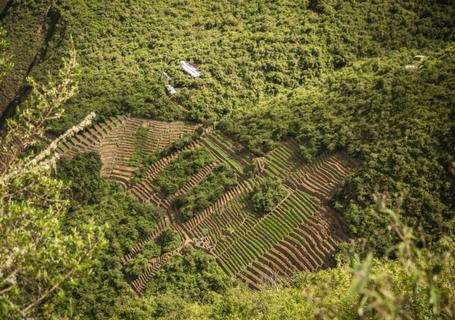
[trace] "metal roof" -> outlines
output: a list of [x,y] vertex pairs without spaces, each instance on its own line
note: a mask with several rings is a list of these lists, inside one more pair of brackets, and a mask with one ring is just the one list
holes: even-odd
[[198,69],[193,66],[187,62],[186,61],[182,61],[181,60],[180,65],[184,71],[185,71],[193,77],[196,78],[201,76],[201,74]]

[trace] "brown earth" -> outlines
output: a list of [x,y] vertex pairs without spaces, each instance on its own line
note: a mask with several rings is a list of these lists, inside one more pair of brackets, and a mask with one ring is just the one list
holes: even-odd
[[[349,233],[341,217],[327,205],[328,200],[345,178],[359,166],[343,153],[324,154],[308,165],[298,159],[298,146],[294,140],[287,141],[264,158],[266,171],[250,179],[239,175],[239,184],[224,194],[196,216],[185,222],[177,220],[171,204],[174,194],[166,198],[157,191],[153,179],[184,149],[192,148],[216,139],[217,146],[226,151],[228,159],[218,159],[234,167],[233,160],[242,165],[248,158],[234,157],[229,146],[233,144],[225,137],[215,139],[214,133],[208,131],[185,147],[168,154],[148,167],[140,181],[134,185],[130,184],[135,168],[131,160],[137,147],[135,132],[140,126],[149,128],[144,148],[151,153],[157,153],[184,135],[192,132],[200,126],[191,123],[179,122],[170,123],[122,116],[118,116],[96,125],[61,144],[58,151],[64,158],[70,158],[79,152],[92,151],[100,153],[103,164],[101,175],[118,182],[143,203],[152,203],[168,212],[157,223],[156,228],[137,243],[121,260],[125,265],[140,252],[145,244],[156,239],[164,229],[171,228],[178,232],[183,243],[177,250],[150,260],[149,265],[139,277],[131,282],[133,289],[140,294],[162,265],[185,246],[205,237],[210,245],[205,252],[215,256],[220,267],[228,274],[246,282],[251,288],[260,289],[277,281],[285,281],[297,271],[312,272],[333,265],[333,255],[339,243],[350,239]],[[269,213],[260,219],[250,214],[247,199],[254,185],[270,174],[282,181],[289,191],[288,195]],[[190,177],[184,187],[178,192],[183,194],[203,180],[214,169],[212,164]],[[207,143],[209,152],[217,153]]]

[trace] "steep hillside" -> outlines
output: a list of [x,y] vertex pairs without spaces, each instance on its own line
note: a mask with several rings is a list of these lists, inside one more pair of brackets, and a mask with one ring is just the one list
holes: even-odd
[[[22,124],[28,134],[8,141],[14,147],[22,140],[35,141],[18,156],[19,167],[8,167],[9,147],[3,143],[0,178],[0,244],[13,243],[2,234],[23,234],[15,226],[27,228],[27,221],[17,214],[23,211],[34,218],[47,217],[38,230],[43,231],[49,219],[63,240],[81,227],[100,230],[100,245],[81,268],[70,268],[68,273],[35,268],[42,256],[28,264],[20,249],[0,245],[0,318],[71,319],[453,319],[455,314],[454,264],[455,212],[455,6],[452,0],[423,1],[261,0],[198,1],[184,0],[48,0],[0,1],[0,20],[7,39],[0,28],[0,74],[9,60],[15,65],[0,81],[0,143]],[[20,172],[34,161],[26,162],[50,144],[56,147],[44,155],[49,171],[39,177],[40,189],[27,189],[28,180],[6,183],[3,172]],[[58,257],[58,244],[38,238],[28,224],[27,239],[16,236],[14,243],[27,248],[40,247],[45,263],[78,264],[69,251]],[[71,99],[59,98],[59,71],[74,47],[77,57],[71,70]],[[97,118],[84,124],[84,129],[54,145],[53,140],[93,111]],[[91,233],[83,233],[74,246],[89,248]],[[17,110],[25,113],[14,126],[4,124]],[[30,76],[43,85],[33,91],[25,79]],[[51,185],[52,197],[46,196],[46,183]],[[58,110],[39,116],[39,110]],[[22,307],[30,297],[32,307]]]
[[454,45],[450,43],[446,48],[439,50],[427,50],[423,61],[416,61],[411,51],[389,52],[385,57],[364,59],[329,75],[322,81],[311,82],[290,94],[278,96],[270,101],[222,122],[220,127],[235,137],[249,149],[261,154],[274,148],[280,140],[292,136],[299,141],[302,156],[310,160],[325,150],[335,150],[341,148],[352,156],[364,160],[365,167],[349,179],[333,203],[345,215],[354,234],[368,239],[369,247],[383,253],[393,240],[384,230],[386,223],[383,218],[367,209],[375,206],[373,195],[377,193],[389,193],[395,195],[394,203],[400,203],[404,210],[406,221],[417,229],[423,229],[425,236],[436,239],[447,232],[453,232],[453,220],[455,209],[455,184],[448,170],[455,150],[455,118]]
[[0,115],[9,108],[9,114],[13,114],[15,108],[19,102],[27,96],[28,90],[25,79],[30,74],[32,70],[45,56],[45,46],[52,36],[55,20],[57,16],[51,5],[51,1],[40,1],[24,4],[17,3],[13,1],[2,1],[0,18],[6,29],[9,45],[6,54],[14,65],[13,70],[4,77],[0,89]]
[[[70,37],[73,37],[82,68],[79,94],[68,107],[71,111],[65,115],[65,121],[55,124],[55,129],[61,130],[81,119],[90,111],[108,115],[130,112],[136,115],[165,119],[187,118],[198,121],[219,119],[222,115],[250,108],[280,93],[290,92],[329,71],[350,65],[358,59],[381,56],[389,51],[402,48],[417,49],[440,45],[453,37],[453,6],[442,1],[431,5],[406,1],[383,2],[307,1],[281,1],[277,2],[235,1],[219,4],[209,1],[136,1],[129,3],[122,1],[81,1],[61,0],[51,7],[59,13],[59,19],[52,38],[48,44],[45,60],[34,73],[37,77],[59,66],[61,57],[67,51]],[[178,70],[180,60],[187,60],[197,65],[202,71],[201,79],[189,79]],[[178,93],[170,99],[165,93],[163,71],[169,74]],[[29,4],[17,2],[7,11],[10,19],[30,8]],[[25,38],[17,33],[10,33],[11,41]],[[33,38],[35,28],[30,28],[22,34]],[[21,19],[27,23],[31,20],[25,16]]]
[[[228,138],[207,128],[199,135],[191,134],[198,126],[193,124],[177,122],[167,123],[127,117],[115,117],[67,140],[57,149],[63,158],[71,159],[80,152],[93,151],[99,153],[102,163],[100,175],[116,181],[143,203],[149,203],[166,211],[154,229],[146,235],[122,257],[127,276],[131,278],[131,287],[140,294],[147,288],[147,284],[167,261],[190,245],[213,255],[220,266],[227,275],[237,277],[256,289],[275,283],[279,277],[287,281],[298,271],[313,271],[333,265],[332,257],[339,243],[349,239],[344,222],[328,205],[327,201],[341,183],[359,165],[341,153],[322,155],[310,164],[305,164],[300,158],[297,144],[291,140],[283,144],[264,158],[254,160],[250,154],[239,153],[236,145]],[[159,242],[166,232],[175,232],[181,244],[156,256],[147,254],[149,246]],[[146,158],[152,159],[149,164],[133,161],[140,150]],[[268,207],[262,206],[252,197],[265,199]],[[171,153],[163,153],[171,144],[175,145]],[[259,160],[262,164],[253,171],[249,171]],[[145,259],[146,264],[141,269],[137,262]],[[130,268],[134,268],[134,277],[130,273]],[[274,192],[276,199],[271,198]]]

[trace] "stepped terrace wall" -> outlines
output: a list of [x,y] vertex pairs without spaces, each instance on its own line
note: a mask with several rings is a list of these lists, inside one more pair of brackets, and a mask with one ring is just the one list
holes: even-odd
[[[293,140],[286,141],[260,160],[263,170],[252,175],[246,169],[255,161],[250,154],[240,153],[234,142],[219,132],[208,129],[188,143],[161,155],[161,151],[184,136],[192,133],[200,126],[192,123],[178,122],[168,123],[122,116],[109,119],[103,123],[96,124],[89,129],[65,142],[59,149],[63,157],[73,157],[77,152],[94,151],[100,153],[103,164],[101,175],[118,182],[143,203],[150,203],[166,212],[153,231],[136,244],[121,260],[124,265],[142,250],[145,244],[156,239],[164,229],[171,228],[177,232],[183,241],[181,246],[173,251],[151,259],[141,275],[131,281],[132,288],[139,293],[143,292],[159,268],[186,246],[192,245],[198,248],[204,243],[204,251],[216,257],[218,263],[227,274],[246,282],[251,288],[260,289],[280,279],[286,280],[296,272],[310,272],[330,266],[333,262],[332,257],[339,243],[350,239],[342,218],[327,205],[329,199],[343,180],[356,169],[357,164],[341,152],[322,155],[310,163],[306,163],[299,157],[299,145]],[[238,184],[208,205],[205,209],[186,221],[180,219],[174,203],[177,197],[184,195],[203,183],[220,164],[224,164],[236,172]],[[204,147],[213,157],[213,161],[208,163],[192,175],[188,175],[175,194],[166,194],[161,192],[155,181],[162,171],[175,161],[183,151]],[[268,176],[280,181],[287,192],[286,196],[267,214],[259,216],[253,211],[249,202],[249,193]],[[130,184],[138,163],[130,160],[138,152],[138,148],[156,158],[146,169],[136,184]]]

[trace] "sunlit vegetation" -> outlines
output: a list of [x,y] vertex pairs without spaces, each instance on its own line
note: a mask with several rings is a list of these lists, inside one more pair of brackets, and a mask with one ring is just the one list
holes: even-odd
[[194,216],[214,202],[227,191],[237,184],[237,180],[235,172],[226,165],[219,165],[200,185],[196,186],[187,193],[179,197],[175,200],[175,204],[179,211],[179,214],[186,220]]
[[207,150],[201,148],[199,149],[194,149],[182,152],[177,159],[172,162],[162,170],[156,179],[156,183],[165,194],[174,194],[181,188],[188,178],[212,162],[213,158]]
[[[11,319],[412,319],[454,319],[455,227],[455,7],[451,1],[346,1],[338,0],[226,1],[156,0],[119,1],[34,0],[0,2],[0,75],[0,318]],[[65,140],[38,161],[28,162],[60,135],[94,111],[97,117],[81,132]],[[201,71],[201,77],[193,78],[180,68],[183,59]],[[175,95],[166,90],[166,83],[175,87]]]
[[269,151],[277,140],[293,135],[300,142],[301,156],[310,160],[322,152],[343,149],[353,156],[364,161],[365,167],[347,181],[342,191],[338,194],[334,203],[347,219],[354,234],[368,238],[370,248],[381,251],[392,243],[389,235],[381,233],[386,223],[381,216],[373,215],[365,219],[365,208],[371,207],[374,202],[371,195],[375,192],[405,192],[404,205],[406,221],[418,229],[423,228],[426,234],[436,238],[449,230],[454,211],[453,196],[455,191],[453,180],[446,172],[452,157],[449,151],[454,148],[454,134],[453,87],[454,46],[450,45],[446,48],[435,51],[421,63],[419,71],[411,72],[404,69],[404,63],[413,60],[410,54],[396,53],[386,58],[360,61],[328,76],[323,84],[310,82],[305,88],[300,88],[291,94],[279,96],[267,104],[223,122],[222,127],[236,137],[250,149],[261,153]]
[[287,192],[285,188],[281,185],[280,181],[272,180],[266,180],[266,181],[256,186],[253,190],[250,195],[250,201],[253,208],[257,213],[261,214],[265,214],[269,212],[286,196]]

